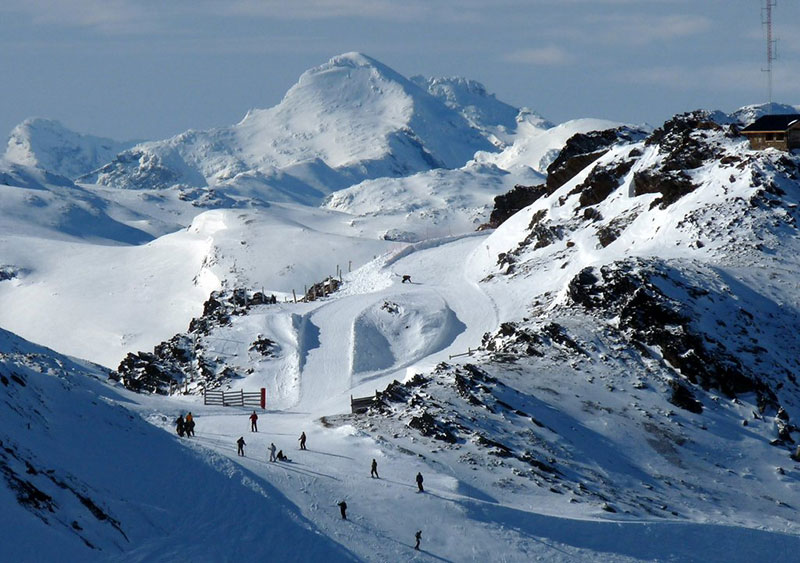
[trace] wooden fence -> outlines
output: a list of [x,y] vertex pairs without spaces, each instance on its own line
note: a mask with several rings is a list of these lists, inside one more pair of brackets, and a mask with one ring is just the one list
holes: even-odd
[[208,390],[204,390],[204,405],[229,406],[238,406],[261,407],[262,409],[266,407],[266,389],[261,387],[260,391],[246,392],[242,390],[236,391]]

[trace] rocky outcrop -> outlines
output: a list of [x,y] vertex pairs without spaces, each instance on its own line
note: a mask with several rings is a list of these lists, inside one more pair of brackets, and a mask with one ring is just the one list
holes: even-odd
[[[587,267],[572,279],[568,287],[568,295],[572,302],[606,319],[615,319],[619,331],[628,342],[646,356],[651,354],[650,350],[657,350],[661,358],[688,381],[705,389],[717,389],[732,399],[742,393],[756,393],[762,406],[777,408],[777,397],[765,382],[742,363],[739,358],[727,352],[727,347],[697,325],[693,298],[708,298],[710,290],[695,288],[681,280],[682,274],[663,263],[631,260],[598,268]],[[685,392],[673,389],[673,399],[685,405],[692,405]],[[690,299],[681,301],[667,294],[665,288],[675,287],[674,295],[689,291]]]
[[635,173],[633,180],[633,195],[657,193],[662,195],[651,204],[666,208],[698,187],[692,180],[687,171],[699,168],[705,163],[713,159],[722,159],[724,151],[717,137],[734,137],[739,134],[734,126],[722,126],[712,120],[709,112],[697,111],[676,116],[654,131],[645,141],[645,146],[656,146],[661,159],[657,165]]
[[[217,328],[230,324],[232,316],[245,315],[253,307],[277,303],[275,297],[258,292],[249,293],[245,288],[212,292],[204,306],[202,316],[193,318],[186,333],[179,334],[155,346],[152,352],[129,353],[110,377],[122,383],[127,388],[137,392],[169,394],[180,390],[191,393],[199,393],[206,389],[217,388],[232,378],[237,377],[237,373],[222,358],[206,353],[207,345],[206,338]],[[279,345],[268,338],[258,335],[247,349],[266,358],[273,357],[279,352]]]
[[546,187],[542,185],[530,186],[516,185],[512,190],[504,194],[499,195],[494,198],[494,207],[490,215],[489,223],[484,227],[492,228],[496,228],[514,214],[535,202],[544,195],[548,195],[548,191]]
[[592,132],[584,134],[580,133],[572,136],[568,141],[557,157],[547,168],[547,181],[546,186],[549,193],[554,192],[593,162],[600,158],[615,144],[626,144],[641,141],[647,133],[643,130],[624,127],[619,128]]

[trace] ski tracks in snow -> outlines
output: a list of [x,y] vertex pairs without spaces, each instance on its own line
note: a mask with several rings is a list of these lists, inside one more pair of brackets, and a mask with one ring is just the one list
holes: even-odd
[[[459,354],[478,346],[484,333],[497,327],[499,315],[496,304],[469,274],[470,257],[480,246],[484,237],[472,236],[412,246],[387,259],[384,265],[369,274],[375,281],[373,286],[359,278],[358,285],[362,288],[377,287],[377,291],[331,297],[297,321],[301,396],[296,408],[334,411],[342,410],[342,396],[354,391],[371,393],[373,389],[396,379],[404,379],[406,371],[414,366],[424,369],[431,368],[451,354]],[[410,276],[411,283],[402,283],[403,275]],[[387,271],[393,283],[386,285]],[[397,311],[381,313],[388,308]]]

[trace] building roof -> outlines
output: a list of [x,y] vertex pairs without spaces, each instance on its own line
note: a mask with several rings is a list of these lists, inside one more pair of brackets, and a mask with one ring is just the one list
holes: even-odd
[[779,132],[783,132],[800,123],[800,114],[784,114],[780,115],[766,115],[759,118],[753,123],[741,130],[742,133]]

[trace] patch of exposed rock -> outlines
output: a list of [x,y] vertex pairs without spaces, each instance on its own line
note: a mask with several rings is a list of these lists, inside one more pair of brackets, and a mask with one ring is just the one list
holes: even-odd
[[[239,376],[224,359],[207,352],[208,346],[207,338],[217,328],[229,325],[233,316],[244,315],[255,306],[275,304],[276,298],[259,292],[251,293],[243,289],[214,291],[204,304],[203,315],[191,320],[188,331],[177,335],[155,346],[152,352],[141,351],[127,354],[110,378],[119,381],[127,388],[137,392],[167,394],[180,390],[192,393],[219,387],[231,379]],[[279,349],[277,343],[260,335],[249,345],[249,351],[267,358],[276,356]]]
[[604,154],[614,145],[634,143],[640,141],[645,138],[646,134],[644,130],[625,127],[576,134],[569,138],[564,147],[556,158],[547,168],[547,190],[551,194]]

